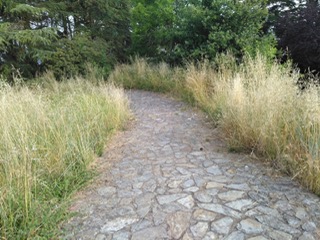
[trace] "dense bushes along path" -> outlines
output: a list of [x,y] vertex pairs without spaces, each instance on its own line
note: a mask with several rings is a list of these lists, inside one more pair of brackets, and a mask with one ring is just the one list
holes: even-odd
[[218,139],[218,132],[209,125],[202,114],[189,109],[182,103],[171,100],[158,94],[140,91],[133,91],[129,93],[136,119],[132,127],[115,137],[100,162],[99,168],[105,169],[98,180],[78,195],[71,210],[81,212],[64,226],[66,239],[131,239],[135,240],[168,239],[261,239],[307,239],[320,239],[320,198],[302,189],[289,178],[277,176],[264,165],[251,161],[247,156],[228,153],[223,145]]

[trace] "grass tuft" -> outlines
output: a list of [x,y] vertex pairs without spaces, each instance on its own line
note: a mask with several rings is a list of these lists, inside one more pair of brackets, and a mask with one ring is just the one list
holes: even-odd
[[97,155],[101,155],[108,137],[117,129],[121,128],[124,121],[128,116],[128,103],[123,91],[110,85],[93,83],[81,78],[59,83],[54,80],[52,72],[42,77],[41,84],[34,84],[27,86],[12,87],[5,85],[0,90],[0,210],[0,234],[3,239],[23,239],[38,238],[49,239],[56,236],[57,223],[66,217],[65,208],[65,201],[72,193],[80,188],[92,175],[90,164]]
[[169,93],[177,97],[183,98],[186,101],[190,103],[194,102],[193,99],[193,95],[189,91],[184,85],[185,73],[184,69],[180,68],[170,68],[168,64],[164,63],[154,64],[149,63],[144,59],[135,57],[137,58],[132,59],[131,64],[125,64],[117,65],[113,71],[110,75],[108,79],[109,81],[118,86],[128,89],[138,89],[158,92],[165,93]]

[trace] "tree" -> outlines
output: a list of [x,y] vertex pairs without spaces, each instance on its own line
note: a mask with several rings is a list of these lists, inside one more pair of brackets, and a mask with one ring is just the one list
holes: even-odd
[[51,44],[57,37],[56,33],[53,28],[49,28],[40,24],[35,23],[43,21],[46,17],[47,9],[12,1],[5,1],[1,3],[0,14],[2,17],[0,23],[0,61],[1,65],[0,70],[3,74],[10,76],[12,69],[20,69],[27,76],[31,76],[35,74],[37,67],[32,67],[38,65],[37,60],[41,55],[46,54],[41,50],[45,47]]
[[[159,60],[165,60],[173,64],[180,64],[186,60],[199,60],[205,58],[214,59],[216,54],[227,51],[233,51],[239,58],[245,51],[253,55],[258,50],[273,57],[275,51],[274,45],[275,43],[273,36],[262,32],[263,23],[267,20],[268,11],[266,3],[262,0],[246,0],[242,1],[226,0],[165,0],[157,1],[135,0],[132,17],[133,29],[133,40],[134,52],[146,56]],[[161,15],[157,15],[160,11]]]
[[132,0],[131,18],[132,36],[132,44],[131,53],[154,58],[158,58],[161,56],[162,52],[166,52],[167,48],[170,48],[172,37],[172,33],[175,15],[174,14],[174,0]]
[[275,32],[278,38],[278,44],[279,48],[288,53],[293,62],[297,64],[300,69],[304,72],[309,70],[313,70],[319,73],[320,71],[320,7],[317,1],[313,1],[301,6],[296,11],[286,11],[281,14],[275,26]]
[[126,57],[126,50],[130,43],[129,14],[130,6],[128,0],[110,0],[106,1],[100,0],[72,0],[68,1],[52,0],[42,1],[38,0],[26,3],[20,0],[5,0],[0,2],[0,73],[8,77],[12,76],[13,69],[19,69],[22,73],[24,77],[33,77],[39,72],[49,69],[53,69],[57,77],[61,77],[63,75],[70,76],[79,72],[83,72],[86,60],[103,67],[112,65],[117,61],[124,61]]

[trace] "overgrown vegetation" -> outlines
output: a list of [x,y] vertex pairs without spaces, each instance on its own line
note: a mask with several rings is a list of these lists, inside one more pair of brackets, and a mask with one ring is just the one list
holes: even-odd
[[214,66],[207,62],[196,64],[190,64],[184,69],[170,69],[163,64],[159,65],[151,65],[142,60],[137,59],[130,65],[119,65],[111,75],[111,80],[124,86],[159,91],[167,91],[184,98],[191,100],[209,114],[213,122],[221,127],[228,142],[230,150],[237,151],[244,151],[255,155],[271,163],[277,168],[288,174],[316,193],[320,195],[320,158],[319,154],[320,134],[320,110],[318,89],[312,85],[302,93],[298,88],[296,83],[299,76],[298,72],[292,70],[291,66],[283,66],[276,63],[270,63],[265,57],[258,55],[254,58],[246,57],[242,64],[238,65],[235,58],[231,55],[219,55]]
[[56,233],[57,225],[65,216],[65,203],[69,196],[92,177],[93,171],[90,166],[96,156],[101,155],[108,138],[116,130],[122,127],[123,122],[128,116],[128,105],[123,91],[110,85],[106,85],[98,81],[92,73],[90,79],[75,78],[67,82],[56,83],[52,73],[42,76],[41,83],[35,83],[28,87],[15,81],[18,85],[12,87],[1,81],[0,98],[0,139],[1,143],[0,150],[0,233],[1,239],[53,239]]
[[112,82],[118,85],[127,89],[141,89],[151,91],[161,92],[165,93],[169,92],[174,95],[178,95],[183,98],[187,99],[191,97],[188,93],[184,86],[184,72],[182,68],[172,68],[167,64],[163,62],[159,64],[150,64],[146,59],[136,57],[132,60],[131,64],[125,64],[117,65],[110,75],[108,81]]
[[[281,54],[286,53],[303,71],[314,70],[319,72],[319,41],[318,37],[319,1],[269,0],[156,0],[61,1],[56,0],[25,2],[18,0],[0,0],[0,142],[0,235],[5,239],[54,238],[54,227],[64,216],[64,200],[90,177],[89,164],[95,156],[101,154],[106,139],[127,117],[128,107],[122,91],[96,80],[105,78],[117,63],[127,62],[130,54],[145,57],[149,61],[139,58],[133,59],[131,64],[117,65],[108,80],[127,88],[136,88],[170,93],[202,108],[211,117],[212,121],[223,129],[231,150],[249,152],[265,159],[320,195],[319,146],[320,142],[318,89],[310,84],[289,66],[276,64],[271,61],[276,55],[276,46]],[[51,74],[47,74],[36,81],[31,80],[47,71],[51,69]],[[302,93],[297,86],[297,81],[305,89]],[[28,85],[23,84],[20,76],[28,80]],[[88,63],[93,71],[87,71]],[[62,82],[57,83],[54,78]]]

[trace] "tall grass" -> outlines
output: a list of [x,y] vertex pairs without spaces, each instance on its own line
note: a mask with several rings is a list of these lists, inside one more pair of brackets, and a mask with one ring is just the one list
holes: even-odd
[[[316,193],[320,195],[320,161],[319,154],[320,132],[320,106],[318,89],[314,86],[303,92],[299,90],[296,84],[299,76],[298,72],[293,71],[289,66],[282,66],[276,63],[270,64],[262,55],[255,58],[247,57],[240,66],[230,65],[230,56],[225,56],[222,64],[218,65],[218,70],[210,73],[207,69],[199,68],[195,69],[188,74],[186,80],[186,86],[194,93],[194,97],[200,105],[214,114],[218,112],[220,115],[219,122],[229,144],[231,150],[251,152],[274,164],[276,168],[280,169],[298,180],[307,187]],[[198,77],[207,74],[211,76],[204,79]],[[206,87],[209,84],[211,88]]]
[[[179,81],[179,86],[175,88],[176,96],[188,94],[188,99],[193,99],[197,105],[208,113],[213,121],[220,126],[232,151],[242,151],[254,154],[260,158],[270,162],[277,168],[288,174],[316,193],[320,195],[320,158],[319,154],[320,136],[320,106],[318,89],[313,86],[302,92],[297,88],[298,73],[289,66],[285,66],[270,62],[260,54],[256,58],[246,57],[240,65],[236,63],[235,58],[228,54],[217,57],[215,66],[206,62],[197,64],[189,64],[183,71],[179,70],[179,76],[174,75]],[[137,69],[138,63],[134,62],[132,66],[119,66],[112,78],[116,82],[125,77],[133,76],[129,81],[141,81],[147,84],[163,84],[163,81],[157,82],[157,73],[153,74],[154,66],[145,71],[147,75]],[[166,75],[170,76],[178,70],[168,68]],[[175,79],[170,79],[170,87],[161,87],[171,89]],[[152,81],[148,82],[148,76],[152,75]],[[132,83],[132,87],[140,87]],[[130,73],[126,70],[130,68]]]
[[0,90],[0,226],[1,239],[21,239],[38,238],[49,239],[55,236],[58,222],[64,217],[64,200],[88,180],[92,174],[90,170],[90,164],[97,155],[101,155],[107,139],[112,132],[121,127],[128,114],[128,104],[123,91],[114,87],[90,82],[79,78],[66,82],[57,83],[50,74],[43,78],[42,85],[11,87],[4,84]]
[[123,64],[115,66],[115,69],[111,73],[108,80],[113,83],[124,88],[129,89],[138,89],[172,94],[173,95],[182,98],[186,101],[193,103],[192,95],[184,85],[185,73],[184,69],[180,68],[172,68],[167,64],[163,62],[158,64],[154,64],[148,63],[145,59],[136,57],[132,59],[131,64]]

